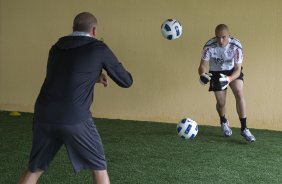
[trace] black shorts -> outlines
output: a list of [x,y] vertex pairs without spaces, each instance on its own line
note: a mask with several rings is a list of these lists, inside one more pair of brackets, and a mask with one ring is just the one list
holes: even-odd
[[48,167],[55,155],[63,144],[64,144],[68,153],[68,156],[72,164],[74,171],[77,172],[81,171],[82,169],[101,170],[106,170],[107,166],[104,151],[100,137],[93,120],[90,117],[86,122],[73,125],[64,125],[50,124],[38,123],[34,122],[33,127],[33,140],[31,154],[30,152],[29,170],[33,172],[41,170],[45,171]]
[[[220,76],[221,78],[220,74],[223,74],[229,76],[233,73],[234,69],[231,70],[219,71],[210,71],[208,72],[212,74],[212,76],[211,77],[209,91],[224,91],[220,88],[222,87],[219,81]],[[243,81],[244,79],[243,80],[244,75],[242,71],[244,69],[242,68],[241,67],[241,72],[239,77],[236,79],[234,80],[237,80],[238,79]],[[227,89],[226,87],[225,91]]]

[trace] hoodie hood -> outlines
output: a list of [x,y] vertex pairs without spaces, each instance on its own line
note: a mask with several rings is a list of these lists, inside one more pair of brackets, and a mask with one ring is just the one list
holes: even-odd
[[60,38],[55,45],[61,49],[71,49],[83,46],[90,43],[97,41],[98,40],[92,37],[84,36],[65,36],[61,38]]

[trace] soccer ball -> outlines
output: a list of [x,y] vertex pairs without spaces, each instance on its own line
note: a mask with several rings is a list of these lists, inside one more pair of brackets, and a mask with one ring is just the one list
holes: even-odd
[[176,128],[177,130],[178,135],[182,138],[187,139],[194,139],[198,132],[198,127],[197,123],[193,120],[189,118],[185,118],[183,119],[178,123]]
[[167,19],[166,22],[165,20],[161,26],[161,30],[164,37],[169,40],[173,40],[179,38],[181,36],[182,32],[182,26],[180,22],[174,19]]

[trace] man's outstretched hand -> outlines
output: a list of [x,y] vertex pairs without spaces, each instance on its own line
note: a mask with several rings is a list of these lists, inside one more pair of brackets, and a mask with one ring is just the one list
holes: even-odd
[[207,84],[211,79],[212,74],[210,73],[204,73],[200,75],[200,83],[203,85]]

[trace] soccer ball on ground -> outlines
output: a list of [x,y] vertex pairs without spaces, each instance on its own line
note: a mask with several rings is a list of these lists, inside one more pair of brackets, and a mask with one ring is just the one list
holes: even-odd
[[167,19],[166,22],[165,20],[161,26],[161,30],[164,37],[169,40],[173,40],[179,38],[181,36],[182,32],[182,26],[180,22],[174,19]]
[[178,123],[176,128],[177,130],[178,135],[182,138],[187,139],[194,139],[198,132],[198,127],[197,123],[193,120],[189,118],[185,118],[183,119]]

